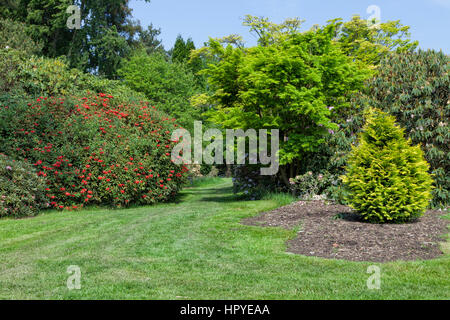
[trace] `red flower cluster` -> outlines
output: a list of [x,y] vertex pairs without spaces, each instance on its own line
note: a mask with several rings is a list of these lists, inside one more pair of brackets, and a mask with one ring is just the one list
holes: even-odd
[[81,98],[70,99],[41,97],[16,116],[16,128],[10,133],[11,143],[5,151],[31,163],[36,167],[38,174],[47,180],[47,193],[51,206],[58,208],[77,208],[87,203],[104,204],[123,206],[134,204],[148,204],[161,201],[167,201],[177,193],[185,179],[188,169],[184,166],[175,165],[171,160],[170,153],[175,142],[170,140],[172,130],[179,127],[174,121],[144,102],[125,104],[116,103],[112,96],[102,93]]

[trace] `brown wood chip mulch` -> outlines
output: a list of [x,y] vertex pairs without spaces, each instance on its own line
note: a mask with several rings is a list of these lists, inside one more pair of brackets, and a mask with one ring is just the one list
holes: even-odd
[[252,218],[244,219],[243,223],[249,225],[283,227],[287,229],[292,229],[300,225],[301,229],[295,239],[288,241],[288,252],[309,256],[357,261],[383,262],[401,260],[424,260],[436,258],[443,255],[439,242],[443,242],[448,231],[449,220],[442,218],[444,211],[431,210],[415,222],[404,224],[372,224],[360,221],[348,206],[333,204],[328,204],[324,201],[299,201]]

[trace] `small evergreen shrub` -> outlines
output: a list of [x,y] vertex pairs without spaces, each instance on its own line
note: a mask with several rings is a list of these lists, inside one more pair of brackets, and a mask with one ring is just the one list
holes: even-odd
[[0,217],[24,217],[36,215],[40,209],[50,206],[45,196],[45,187],[44,179],[38,176],[32,166],[24,162],[10,159],[5,154],[0,154]]
[[347,174],[342,178],[348,189],[348,202],[366,221],[378,223],[391,222],[405,222],[413,220],[421,216],[430,203],[432,186],[432,178],[428,173],[429,165],[424,159],[423,152],[419,146],[412,146],[411,141],[404,138],[404,130],[395,124],[395,118],[377,109],[369,109],[366,116],[366,123],[359,138],[359,143],[350,153],[347,166]]

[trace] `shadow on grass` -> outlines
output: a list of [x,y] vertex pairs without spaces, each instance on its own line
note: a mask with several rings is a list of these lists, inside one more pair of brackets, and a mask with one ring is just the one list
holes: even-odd
[[188,201],[190,197],[195,196],[200,196],[200,199],[194,201],[207,202],[232,202],[240,200],[241,196],[233,194],[233,188],[229,187],[219,188],[212,187],[210,188],[201,188],[203,189],[193,188],[185,189],[180,193],[176,197],[172,202],[177,204],[181,202]]
[[237,195],[227,195],[229,196],[217,197],[206,197],[201,199],[200,201],[207,202],[234,202],[242,200],[244,200],[241,196]]
[[[233,194],[233,188],[231,187],[225,187],[227,188],[217,189],[210,189],[208,190],[215,191],[217,192],[206,192],[212,196],[203,197],[199,200],[205,202],[233,202],[246,200],[244,196],[239,194]],[[225,195],[220,195],[223,194]]]

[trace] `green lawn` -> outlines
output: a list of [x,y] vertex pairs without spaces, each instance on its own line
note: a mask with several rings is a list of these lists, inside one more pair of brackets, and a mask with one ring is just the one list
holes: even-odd
[[[0,220],[0,298],[7,299],[300,299],[450,299],[450,255],[431,261],[403,262],[376,264],[381,267],[381,290],[367,290],[367,267],[373,263],[339,261],[289,254],[285,252],[285,241],[295,236],[295,231],[288,231],[278,228],[264,228],[240,225],[240,220],[281,205],[283,197],[259,201],[240,201],[232,195],[230,179],[215,179],[183,191],[179,203],[119,210],[98,209],[75,212],[48,212],[34,218],[18,220]],[[81,290],[69,290],[66,286],[69,265],[78,265],[81,269]]]

